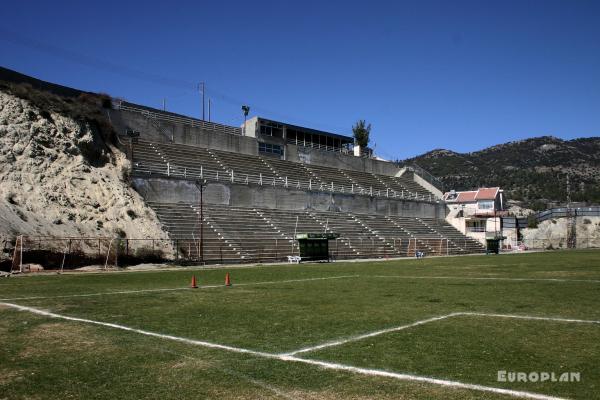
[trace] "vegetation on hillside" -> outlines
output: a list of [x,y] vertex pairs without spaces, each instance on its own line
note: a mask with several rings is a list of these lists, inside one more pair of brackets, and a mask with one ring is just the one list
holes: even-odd
[[41,110],[40,116],[53,123],[51,114],[56,113],[70,118],[84,126],[88,126],[94,134],[93,142],[86,144],[82,144],[81,153],[92,166],[103,166],[108,160],[107,154],[111,152],[105,143],[115,143],[115,132],[103,109],[111,108],[111,99],[108,95],[82,92],[77,96],[62,96],[46,90],[41,90],[28,83],[15,83],[0,81],[0,90],[30,102],[32,106]]
[[426,169],[443,182],[446,189],[464,190],[487,186],[499,186],[504,189],[509,199],[522,201],[524,206],[537,210],[546,208],[551,203],[564,203],[567,198],[567,173],[569,176],[572,201],[600,204],[600,137],[582,138],[566,141],[552,136],[545,136],[525,140],[506,143],[470,153],[458,153],[442,149],[437,149],[417,157],[401,161],[400,164],[407,165],[415,163]]

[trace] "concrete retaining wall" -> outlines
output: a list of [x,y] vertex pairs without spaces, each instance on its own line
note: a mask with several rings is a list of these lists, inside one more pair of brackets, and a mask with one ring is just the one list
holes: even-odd
[[[300,210],[311,209],[321,211],[337,211],[370,214],[393,215],[429,218],[445,218],[445,205],[440,203],[433,203],[345,194],[310,191],[304,191],[280,187],[253,185],[245,185],[215,182],[209,182],[205,187],[203,200],[207,204],[227,205],[241,207],[252,207],[269,208],[285,210]],[[199,192],[194,183],[190,181],[158,178],[133,178],[133,187],[148,201],[197,203],[199,199]]]

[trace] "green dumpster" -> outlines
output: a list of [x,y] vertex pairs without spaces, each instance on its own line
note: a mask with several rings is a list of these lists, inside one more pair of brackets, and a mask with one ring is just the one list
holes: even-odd
[[295,235],[297,240],[298,240],[300,257],[302,261],[329,261],[329,240],[335,239],[339,238],[339,234],[333,233],[303,233]]
[[486,239],[486,249],[488,254],[490,253],[497,254],[499,253],[500,241],[499,239]]
[[499,235],[491,235],[487,237],[486,238],[486,246],[487,254],[499,254],[500,248],[500,243],[501,241],[506,239],[506,237]]

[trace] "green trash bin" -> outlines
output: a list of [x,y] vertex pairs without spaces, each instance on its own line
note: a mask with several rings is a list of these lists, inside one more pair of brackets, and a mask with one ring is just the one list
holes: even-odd
[[500,239],[486,239],[486,243],[487,245],[486,249],[488,254],[492,253],[495,254],[499,254],[500,243]]

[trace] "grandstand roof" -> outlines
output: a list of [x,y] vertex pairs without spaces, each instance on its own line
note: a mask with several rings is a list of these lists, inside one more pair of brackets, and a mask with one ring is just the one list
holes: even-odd
[[288,128],[308,133],[322,135],[332,137],[339,139],[344,143],[354,143],[354,139],[352,136],[348,136],[320,130],[304,127],[283,122],[269,119],[261,117],[258,117],[259,120],[266,121],[277,124],[284,125]]

